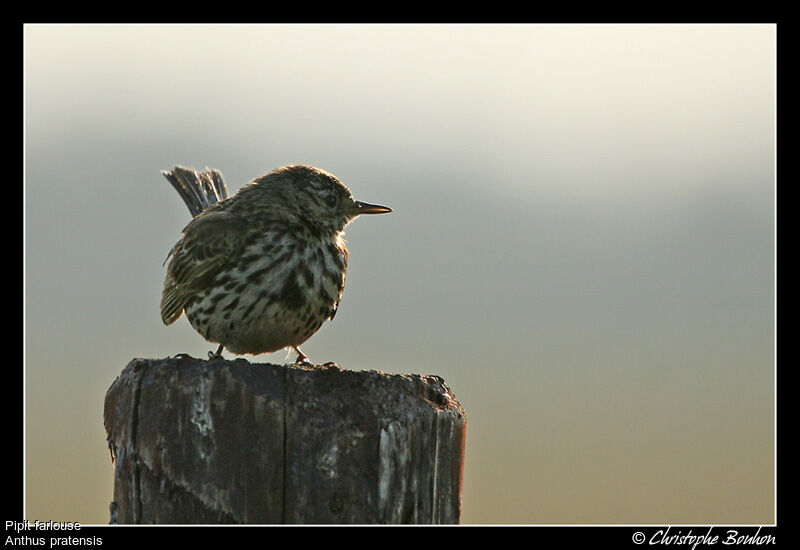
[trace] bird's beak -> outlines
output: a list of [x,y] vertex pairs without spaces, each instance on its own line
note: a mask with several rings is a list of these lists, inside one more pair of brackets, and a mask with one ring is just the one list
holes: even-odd
[[377,205],[365,203],[366,202],[356,201],[355,203],[355,207],[352,211],[353,215],[368,214],[374,214],[387,213],[392,212],[392,209],[384,206]]

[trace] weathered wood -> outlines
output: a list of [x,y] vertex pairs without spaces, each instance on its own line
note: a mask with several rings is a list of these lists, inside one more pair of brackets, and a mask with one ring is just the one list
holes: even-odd
[[459,523],[461,488],[466,421],[465,413],[442,379],[436,376],[391,375],[377,371],[347,371],[335,366],[309,368],[216,359],[208,361],[182,356],[172,358],[131,361],[107,391],[103,416],[115,467],[112,513],[118,523],[204,524],[241,523],[387,524],[392,523]]

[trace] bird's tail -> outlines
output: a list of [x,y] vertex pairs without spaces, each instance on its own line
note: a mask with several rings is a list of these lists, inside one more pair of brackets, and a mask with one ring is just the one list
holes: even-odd
[[227,188],[221,173],[217,170],[207,168],[203,171],[198,171],[180,166],[175,166],[172,171],[162,171],[162,173],[180,195],[194,217],[213,204],[227,198],[228,196]]

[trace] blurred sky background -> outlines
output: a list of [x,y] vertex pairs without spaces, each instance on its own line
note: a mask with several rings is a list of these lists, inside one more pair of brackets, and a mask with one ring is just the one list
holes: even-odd
[[[159,172],[176,164],[221,169],[231,192],[261,173],[292,162],[316,165],[337,175],[360,200],[392,206],[394,214],[356,220],[346,231],[352,257],[343,301],[334,322],[326,324],[302,349],[317,363],[335,361],[347,369],[442,375],[468,413],[462,521],[475,524],[768,523],[775,521],[775,210],[776,30],[774,25],[26,25],[24,29],[25,171],[25,342],[26,518],[107,524],[113,477],[102,417],[104,393],[130,359],[187,353],[200,358],[214,348],[192,330],[185,318],[166,328],[159,319],[164,257],[189,219],[189,211]],[[247,358],[257,362],[286,362],[286,352]]]

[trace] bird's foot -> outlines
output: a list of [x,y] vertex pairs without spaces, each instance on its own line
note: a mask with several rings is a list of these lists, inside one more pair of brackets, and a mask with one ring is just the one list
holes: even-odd
[[312,367],[316,366],[309,360],[309,358],[297,347],[292,348],[299,354],[293,364],[297,366]]
[[323,364],[315,364],[309,360],[309,359],[299,348],[295,347],[293,348],[298,354],[298,355],[293,365],[308,368],[323,370],[342,370],[340,366],[334,362],[327,362]]
[[220,359],[224,359],[222,355],[222,352],[225,346],[221,345],[217,348],[216,352],[209,351],[208,354],[208,358],[209,360]]

